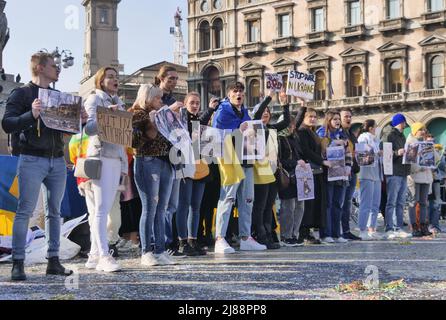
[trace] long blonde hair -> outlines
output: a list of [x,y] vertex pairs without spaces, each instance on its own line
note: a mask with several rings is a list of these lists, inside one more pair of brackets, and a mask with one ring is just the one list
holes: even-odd
[[139,89],[137,95],[136,99],[131,110],[151,108],[150,107],[147,103],[147,102],[151,101],[157,96],[161,96],[163,95],[163,91],[157,86],[152,84],[142,84]]

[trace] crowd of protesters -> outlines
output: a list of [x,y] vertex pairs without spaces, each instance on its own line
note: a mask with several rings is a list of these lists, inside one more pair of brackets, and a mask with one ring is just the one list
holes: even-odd
[[[76,164],[78,157],[99,159],[102,164],[100,179],[78,179],[79,192],[86,198],[92,244],[85,267],[111,273],[121,269],[116,253],[131,250],[141,251],[141,266],[167,265],[179,263],[181,257],[206,255],[210,250],[217,254],[232,254],[237,246],[240,251],[260,251],[299,246],[429,236],[440,233],[441,187],[445,178],[445,159],[442,145],[435,143],[435,169],[404,162],[405,146],[409,143],[434,140],[423,123],[412,123],[407,139],[404,133],[407,123],[403,113],[392,116],[391,128],[379,131],[375,119],[366,120],[358,131],[352,131],[352,110],[327,111],[320,127],[316,110],[302,105],[296,115],[291,115],[288,95],[283,91],[277,95],[282,110],[280,120],[273,121],[270,105],[276,94],[273,90],[251,112],[245,104],[245,88],[241,82],[229,83],[225,99],[213,98],[205,110],[201,110],[200,94],[190,91],[183,101],[177,101],[172,93],[179,78],[174,67],[163,66],[153,84],[141,84],[134,105],[126,107],[117,95],[119,90],[118,71],[111,67],[100,68],[95,77],[95,90],[83,104],[83,133],[73,137],[70,146],[71,160]],[[45,187],[48,274],[69,275],[73,272],[66,269],[59,263],[60,209],[66,178],[62,132],[48,128],[39,119],[43,104],[38,98],[38,88],[50,89],[50,83],[57,81],[60,72],[51,55],[38,52],[31,57],[32,82],[13,91],[8,99],[2,127],[12,138],[15,155],[19,156],[18,173],[20,194],[13,230],[13,257],[12,280],[25,280],[25,243],[29,219],[36,205],[41,185]],[[194,140],[194,123],[232,132],[223,138],[223,151],[232,161],[217,158],[213,164],[201,159],[195,159],[193,175],[181,164],[172,164],[172,149],[181,153],[158,129],[154,116],[166,105],[175,115]],[[97,106],[133,113],[133,148],[101,141],[98,134]],[[238,160],[234,138],[247,130],[246,121],[261,120],[265,134],[265,157],[256,161]],[[314,183],[314,200],[299,201],[294,173],[298,167],[304,168],[310,164]],[[329,181],[328,172],[335,164],[327,158],[327,149],[334,146],[343,147],[347,180]],[[359,166],[355,148],[358,143],[367,145],[375,158],[372,166]],[[385,175],[383,168],[383,142],[391,142],[393,152],[393,175]],[[353,203],[359,204],[358,235],[351,232],[350,223]],[[410,223],[407,227],[403,218],[408,190],[414,197],[408,205]],[[379,212],[384,216],[385,228],[380,233],[377,224]],[[119,218],[109,219],[117,209]]]

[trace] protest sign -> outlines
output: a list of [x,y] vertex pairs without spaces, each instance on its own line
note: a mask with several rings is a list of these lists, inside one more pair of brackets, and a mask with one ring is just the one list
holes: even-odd
[[297,164],[295,171],[297,191],[297,196],[299,201],[311,200],[315,198],[314,189],[314,179],[311,167],[311,165],[307,163],[304,168]]
[[419,144],[418,157],[418,165],[421,167],[432,168],[432,169],[436,168],[435,163],[435,153],[434,146],[433,142],[420,142]]
[[314,96],[315,80],[315,75],[308,73],[304,73],[292,70],[288,71],[288,78],[287,89],[286,94],[294,96],[299,97],[305,100],[313,100]]
[[155,117],[155,123],[159,132],[168,140],[178,149],[187,148],[192,144],[191,139],[188,131],[183,125],[172,110],[165,106],[157,111]]
[[207,126],[201,125],[200,128],[200,155],[207,157],[223,158],[223,145],[224,131],[219,129]]
[[39,88],[39,99],[42,103],[42,110],[39,117],[41,118],[46,127],[57,130],[73,133],[80,133],[80,128],[81,106],[82,99],[78,96],[53,90]]
[[116,110],[112,110],[108,108],[97,106],[97,113],[98,135],[100,140],[106,142],[131,147],[132,145],[132,135],[133,131],[132,122],[132,113],[125,111]]
[[327,160],[331,162],[332,166],[328,170],[328,181],[348,180],[348,176],[347,171],[345,164],[345,150],[343,146],[336,146],[334,147],[327,147]]
[[419,143],[417,142],[415,143],[407,143],[405,146],[405,150],[402,163],[405,164],[417,164],[418,158],[419,147]]
[[359,166],[366,167],[371,167],[375,166],[375,153],[373,147],[365,143],[358,143],[356,144],[355,145],[355,149],[356,159]]
[[265,73],[266,87],[269,90],[275,90],[275,92],[279,92],[282,90],[283,86],[283,84],[282,75],[275,73]]
[[384,143],[383,144],[383,161],[384,175],[393,175],[393,154],[392,143],[386,142]]
[[255,120],[253,121],[247,121],[242,124],[242,126],[246,126],[246,128],[243,132],[242,147],[242,160],[262,160],[265,156],[265,131],[261,120]]

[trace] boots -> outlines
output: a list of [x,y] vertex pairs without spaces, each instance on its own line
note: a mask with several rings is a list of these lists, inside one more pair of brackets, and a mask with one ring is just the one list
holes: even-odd
[[421,225],[421,232],[422,236],[432,236],[432,234],[429,230],[428,225],[429,224],[423,223]]
[[60,264],[59,259],[58,257],[50,257],[48,260],[47,268],[46,273],[48,275],[54,275],[69,276],[74,273],[73,272],[72,270],[66,269]]
[[26,279],[26,275],[24,271],[24,260],[13,260],[13,267],[11,273],[11,280],[14,281],[25,281]]
[[194,249],[198,254],[199,255],[206,255],[206,250],[203,249],[198,243],[196,239],[188,239],[188,243],[190,247]]
[[179,250],[178,251],[186,255],[187,256],[195,256],[199,255],[197,251],[192,247],[189,245],[187,240],[180,240]]
[[423,236],[420,228],[419,227],[417,223],[413,223],[412,226],[412,236],[415,237],[421,237]]

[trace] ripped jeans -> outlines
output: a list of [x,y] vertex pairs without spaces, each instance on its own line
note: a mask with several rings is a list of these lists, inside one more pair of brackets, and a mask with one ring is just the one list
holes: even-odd
[[134,174],[136,184],[142,205],[142,213],[140,223],[140,236],[142,248],[142,254],[152,252],[151,247],[152,229],[155,237],[155,254],[162,254],[165,250],[165,216],[170,196],[172,189],[174,173],[171,164],[165,161],[155,157],[136,157]]
[[248,168],[243,168],[245,177],[240,183],[221,187],[220,196],[218,203],[216,217],[216,237],[220,237],[224,238],[226,234],[231,213],[232,213],[232,208],[237,199],[237,205],[239,216],[238,220],[239,232],[239,237],[249,237],[251,233],[252,212],[254,195],[254,188],[253,167]]

